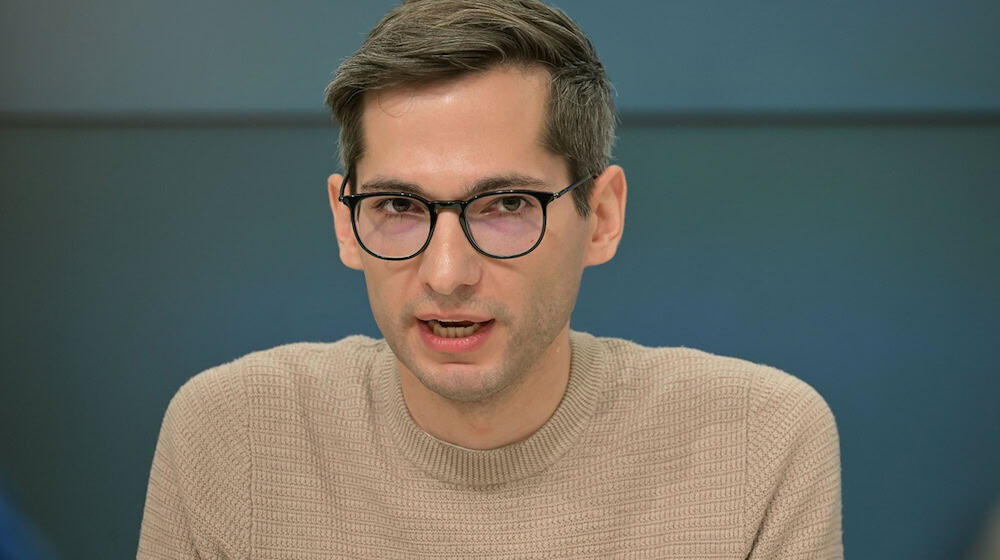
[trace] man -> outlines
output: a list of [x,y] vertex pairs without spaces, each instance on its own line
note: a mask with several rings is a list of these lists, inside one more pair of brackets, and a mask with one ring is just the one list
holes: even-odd
[[569,321],[584,268],[611,260],[622,234],[626,194],[624,170],[608,163],[615,128],[610,86],[590,42],[566,15],[532,0],[418,0],[393,9],[373,30],[359,52],[345,62],[327,91],[327,101],[340,123],[343,173],[329,177],[329,191],[341,261],[364,272],[371,308],[385,340],[353,337],[331,344],[297,344],[257,353],[198,375],[181,389],[168,409],[154,459],[139,548],[139,558],[841,558],[839,451],[833,416],[821,398],[805,384],[778,370],[686,349],[655,349],[570,331]]

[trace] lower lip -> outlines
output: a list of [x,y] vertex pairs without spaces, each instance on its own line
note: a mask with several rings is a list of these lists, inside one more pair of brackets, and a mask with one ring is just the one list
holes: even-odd
[[495,321],[492,320],[482,326],[469,336],[464,337],[450,338],[441,337],[434,334],[429,325],[423,321],[419,321],[419,328],[421,336],[426,346],[431,350],[442,353],[462,353],[472,351],[483,345],[492,331]]

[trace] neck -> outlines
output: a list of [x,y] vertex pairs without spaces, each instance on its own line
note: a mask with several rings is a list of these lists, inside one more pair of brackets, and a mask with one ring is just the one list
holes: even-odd
[[518,383],[508,387],[486,400],[477,402],[461,402],[448,399],[428,389],[402,364],[397,364],[404,399],[413,421],[423,430],[438,439],[465,448],[482,450],[503,447],[526,439],[543,426],[557,408],[565,393],[569,378],[570,356],[569,330],[568,325],[559,334],[539,361],[520,377]]

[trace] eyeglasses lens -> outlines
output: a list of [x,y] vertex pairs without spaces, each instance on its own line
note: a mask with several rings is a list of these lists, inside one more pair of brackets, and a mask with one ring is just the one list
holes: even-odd
[[[506,257],[520,254],[532,248],[543,234],[544,211],[538,199],[530,195],[508,193],[478,197],[467,205],[465,212],[466,224],[475,244],[483,251],[496,257]],[[396,196],[375,196],[361,199],[355,209],[355,223],[361,243],[370,251],[380,256],[390,258],[406,258],[418,252],[428,240],[431,226],[431,212],[428,206],[416,199]]]

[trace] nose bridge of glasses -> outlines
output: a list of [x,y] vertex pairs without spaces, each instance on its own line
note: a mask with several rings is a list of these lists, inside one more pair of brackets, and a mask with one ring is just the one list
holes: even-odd
[[[435,201],[427,203],[430,207],[434,219],[437,223],[435,229],[440,228],[441,220],[440,210],[453,210],[455,213],[455,222],[464,233],[465,228],[463,212],[466,202],[452,200],[450,201]],[[429,234],[433,236],[433,231]]]
[[[458,200],[447,200],[445,201],[437,201],[429,202],[428,205],[430,206],[434,221],[439,223],[434,228],[440,227],[440,210],[453,210],[455,213],[456,221],[463,233],[468,237],[467,226],[466,227],[464,212],[467,202]],[[433,237],[433,230],[429,233]]]
[[[449,253],[456,247],[461,246],[476,248],[471,238],[463,213],[467,203],[463,201],[435,201],[428,204],[432,209],[435,224],[428,233],[427,249],[433,251],[430,246],[437,245],[441,248],[446,248]],[[443,217],[440,213],[441,209],[454,210],[453,218]]]
[[429,203],[433,211],[436,213],[443,209],[450,209],[461,213],[465,205],[464,201],[451,200],[453,201],[434,201]]

